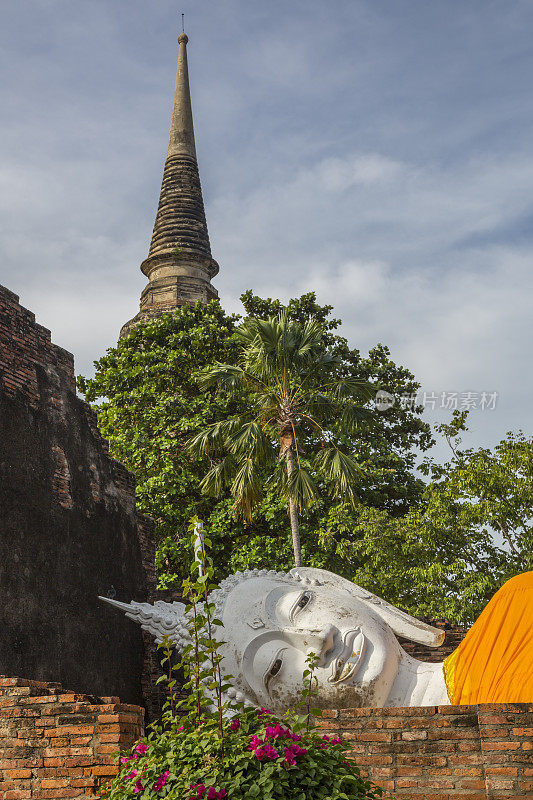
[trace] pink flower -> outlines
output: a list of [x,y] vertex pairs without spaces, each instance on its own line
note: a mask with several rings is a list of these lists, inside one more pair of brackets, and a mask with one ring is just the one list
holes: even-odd
[[269,759],[274,760],[279,757],[278,751],[269,744],[266,744],[261,747],[259,747],[253,752],[258,760],[262,761],[264,757]]
[[199,798],[203,798],[203,797],[205,793],[205,783],[202,783],[202,784],[191,786],[191,788],[196,789],[196,797]]
[[225,789],[222,789],[216,793],[216,796],[217,800],[222,800],[227,797],[227,793]]
[[335,737],[331,740],[331,744],[333,745],[342,744],[342,739],[339,735],[339,737]]
[[208,791],[207,796],[207,800],[216,800],[217,793],[214,787],[211,786]]
[[125,764],[134,759],[135,757],[133,755],[126,757],[122,757],[120,758],[120,762],[121,764]]
[[158,779],[154,783],[152,787],[154,791],[160,791],[165,785],[171,773],[167,770],[160,775]]
[[279,723],[275,726],[266,726],[266,736],[273,739],[280,738],[288,738],[294,741],[301,741],[302,737],[292,732],[288,729],[283,728]]
[[259,747],[264,743],[262,739],[260,739],[257,735],[253,735],[250,741],[250,745],[249,745],[248,749],[253,750],[257,749]]
[[126,781],[127,780],[131,780],[137,776],[137,770],[133,769],[129,774],[125,776]]
[[266,726],[266,736],[274,739],[279,737],[283,737],[285,735],[285,731],[279,723],[275,726]]
[[263,707],[262,706],[260,710],[258,713],[258,717],[262,718],[261,717],[266,714],[269,715],[274,713],[268,710]]
[[290,766],[296,766],[296,757],[306,754],[308,749],[302,748],[297,744],[293,744],[288,746],[285,750],[285,757],[283,762]]
[[134,793],[138,793],[144,790],[142,784],[140,780],[138,780],[133,790]]
[[231,731],[236,731],[240,729],[241,725],[241,723],[239,719],[235,719],[230,723],[229,727]]
[[148,746],[147,745],[143,743],[139,743],[135,748],[135,750],[139,755],[143,755],[147,752],[148,748]]

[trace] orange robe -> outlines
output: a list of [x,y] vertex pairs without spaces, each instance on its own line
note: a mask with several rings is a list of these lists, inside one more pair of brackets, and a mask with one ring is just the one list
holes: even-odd
[[444,662],[444,671],[449,698],[452,705],[486,703],[533,702],[533,572],[527,572],[514,577],[505,583],[493,597],[459,646]]

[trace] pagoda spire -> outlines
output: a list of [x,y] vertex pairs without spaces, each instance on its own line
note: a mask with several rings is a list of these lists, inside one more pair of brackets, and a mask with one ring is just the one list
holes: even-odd
[[120,337],[128,335],[137,324],[186,304],[193,304],[199,301],[205,304],[219,296],[210,281],[220,271],[217,262],[212,258],[197,161],[187,59],[188,36],[183,32],[178,37],[178,61],[168,147],[159,202],[148,257],[140,266],[149,281],[142,293],[139,313],[122,327]]
[[179,48],[173,107],[172,114],[167,159],[175,155],[186,155],[196,160],[196,152],[194,136],[194,130],[188,71],[187,50],[188,37],[183,31],[178,38]]

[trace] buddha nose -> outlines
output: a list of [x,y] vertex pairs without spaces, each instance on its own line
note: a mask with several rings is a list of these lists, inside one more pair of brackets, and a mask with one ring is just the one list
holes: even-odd
[[321,630],[317,637],[320,643],[320,648],[318,654],[318,665],[323,666],[327,660],[327,656],[335,649],[336,641],[336,637],[339,631],[335,626],[331,624]]

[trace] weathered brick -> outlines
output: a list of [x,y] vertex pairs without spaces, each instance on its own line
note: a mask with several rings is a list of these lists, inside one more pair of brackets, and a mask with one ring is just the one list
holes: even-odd
[[[116,774],[115,754],[119,744],[129,748],[142,730],[143,710],[139,708],[136,718],[130,705],[124,713],[120,704],[96,704],[94,696],[81,701],[78,694],[76,703],[72,703],[73,693],[63,693],[55,687],[52,705],[45,684],[29,686],[34,693],[33,698],[17,692],[21,688],[19,679],[5,682],[0,689],[5,692],[15,692],[11,697],[12,711],[21,711],[22,715],[14,713],[8,716],[0,730],[0,800],[8,798],[30,800],[59,800],[63,798],[93,797],[97,784]],[[103,709],[110,725],[116,726],[116,733],[98,734],[96,722],[89,725],[80,724],[88,719],[96,720]],[[25,703],[28,699],[38,700],[32,707],[37,710],[28,715]],[[92,712],[87,711],[90,704]],[[48,703],[40,702],[44,698]]]
[[[350,746],[349,756],[361,765],[361,774],[405,800],[520,800],[533,795],[533,749],[531,704],[488,704],[483,706],[443,707],[429,709],[364,709],[344,710],[324,721],[317,720],[316,728],[341,733]],[[379,734],[386,732],[392,736],[386,740]]]

